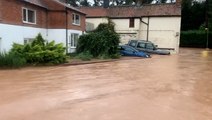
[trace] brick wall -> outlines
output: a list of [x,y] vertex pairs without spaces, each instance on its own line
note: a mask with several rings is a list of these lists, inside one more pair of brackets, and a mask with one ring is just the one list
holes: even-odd
[[0,22],[2,18],[2,1],[0,1]]
[[49,12],[48,13],[48,21],[49,25],[48,23],[48,28],[53,29],[65,29],[66,27],[66,12],[61,12],[57,11],[59,12],[53,11]]
[[[47,18],[46,14],[46,10],[43,8],[36,6],[23,2],[15,0],[1,0],[2,5],[1,9],[2,15],[2,20],[1,22],[3,23],[16,25],[29,26],[41,28],[46,28],[46,22]],[[36,23],[35,25],[23,23],[22,18],[22,10],[23,6],[24,8],[28,8],[36,11]]]
[[[15,0],[0,0],[0,6],[2,2],[2,7],[0,7],[0,22],[3,23],[17,25],[28,26],[40,28],[57,29],[66,29],[66,15],[65,8],[64,6],[52,1],[48,0],[44,0],[45,4],[47,4],[50,9],[48,11],[44,8],[21,1]],[[85,31],[85,15],[78,12],[76,12],[70,9],[68,9],[68,29],[71,29]],[[23,6],[24,8],[28,8],[36,11],[36,24],[31,24],[23,23],[22,18],[22,10]],[[73,25],[72,22],[72,14],[75,13],[76,13],[80,15],[80,25]],[[2,22],[1,19],[1,15],[2,17]]]
[[[69,11],[68,14],[68,23],[69,27],[67,28],[72,29],[78,30],[85,31],[85,15],[82,14],[74,11]],[[80,25],[75,25],[71,23],[73,23],[72,18],[72,14],[74,13],[80,15]]]

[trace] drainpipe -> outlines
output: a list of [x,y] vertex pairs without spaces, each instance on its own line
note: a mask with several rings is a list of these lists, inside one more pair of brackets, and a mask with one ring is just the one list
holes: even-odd
[[149,16],[148,19],[147,23],[142,20],[142,16],[140,19],[140,21],[146,25],[147,25],[147,34],[146,41],[150,40],[149,39],[149,18],[150,20]]
[[149,41],[149,17],[148,17],[147,30],[147,41]]
[[66,55],[68,52],[68,14],[67,7],[65,8],[66,14]]

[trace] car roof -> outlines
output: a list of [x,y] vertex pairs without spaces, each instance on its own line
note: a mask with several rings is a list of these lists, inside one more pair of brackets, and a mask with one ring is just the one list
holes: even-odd
[[131,40],[129,41],[134,41],[147,43],[153,43],[151,41],[141,40]]

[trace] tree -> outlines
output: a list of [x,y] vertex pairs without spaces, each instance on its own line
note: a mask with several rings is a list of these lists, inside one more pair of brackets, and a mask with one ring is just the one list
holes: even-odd
[[205,23],[205,13],[206,7],[205,2],[198,2],[191,0],[183,0],[182,3],[182,24],[181,29],[184,31],[188,30],[192,30],[199,29],[200,26]]
[[80,6],[91,6],[91,4],[87,1],[89,0],[81,0],[80,2]]
[[78,7],[80,5],[76,3],[79,3],[79,0],[67,0],[67,3],[74,7]]
[[208,26],[210,31],[212,31],[212,1],[210,0],[206,1],[208,2],[208,7],[207,5],[208,11],[207,10],[208,13]]

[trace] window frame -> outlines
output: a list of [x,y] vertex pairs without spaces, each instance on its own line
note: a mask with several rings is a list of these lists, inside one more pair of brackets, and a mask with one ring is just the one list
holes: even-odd
[[[34,40],[34,38],[24,38],[24,42],[23,40],[24,45],[29,44],[31,44]],[[25,43],[25,41],[26,41],[26,42]]]
[[[72,48],[76,48],[77,47],[77,43],[80,35],[77,33],[71,33],[69,37],[69,43],[68,43],[71,49]],[[77,35],[77,39],[75,41],[75,35]]]
[[[81,16],[79,14],[75,13],[73,13],[72,16],[72,23],[73,25],[77,25],[80,26],[81,20]],[[76,23],[76,16],[79,16],[79,23]],[[74,19],[73,20],[73,18],[74,18]]]
[[129,18],[129,28],[134,28],[135,26],[135,18]]
[[[22,19],[23,23],[32,24],[36,24],[37,22],[37,17],[36,10],[31,9],[23,7],[22,8]],[[34,22],[29,22],[29,18],[28,13],[29,10],[34,12]],[[24,10],[26,10],[26,16],[24,16]],[[26,21],[25,22],[24,17],[26,17]]]

